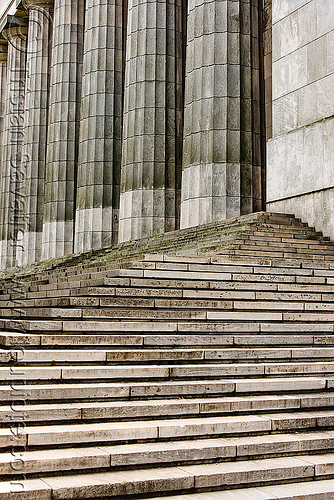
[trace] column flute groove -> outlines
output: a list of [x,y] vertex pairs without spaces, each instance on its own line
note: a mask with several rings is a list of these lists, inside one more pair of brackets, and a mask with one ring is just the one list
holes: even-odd
[[30,264],[41,259],[42,245],[43,213],[44,200],[46,153],[49,94],[51,36],[52,30],[52,3],[44,0],[25,0],[24,4],[29,14],[29,23],[27,49],[27,65],[25,100],[24,140],[23,149],[23,163],[26,179],[25,189],[26,193],[26,216],[27,224],[22,236],[22,243],[19,249],[17,258],[19,265]]
[[181,167],[180,142],[177,137],[182,137],[179,122],[182,104],[182,52],[178,44],[182,30],[182,0],[160,0],[156,2],[137,0],[130,0],[129,5],[126,59],[122,163],[121,178],[120,219],[119,238],[120,242],[147,237],[175,229],[178,225],[177,194]]
[[7,26],[2,33],[8,41],[8,51],[5,102],[5,114],[3,140],[2,163],[3,176],[2,182],[1,206],[3,217],[3,226],[1,246],[1,268],[10,268],[17,265],[17,250],[21,243],[21,236],[27,225],[25,214],[26,203],[25,188],[25,173],[22,163],[22,149],[24,134],[24,110],[25,76],[27,40],[27,27],[19,25],[21,21],[11,16],[7,16]]
[[75,201],[79,135],[83,45],[84,0],[54,0],[54,13],[51,64],[50,89],[49,121],[47,145],[43,232],[42,241],[42,258],[59,257],[73,253],[74,235]]
[[84,251],[105,247],[117,242],[118,237],[122,128],[123,106],[123,74],[125,54],[124,49],[124,21],[127,8],[127,0],[87,0],[85,19],[85,32],[80,133],[75,234],[75,252]]
[[[8,49],[7,42],[4,38],[0,38],[0,240],[2,243],[5,239],[4,227],[4,201],[3,196],[5,188],[5,184],[4,165],[2,156],[4,144],[5,113],[6,93],[7,60],[7,55]],[[2,244],[1,242],[0,253],[0,269],[2,264],[1,260],[2,248]]]
[[184,136],[181,208],[181,229],[235,217],[252,211],[259,206],[258,199],[261,195],[261,170],[258,149],[254,153],[254,147],[258,145],[252,130],[257,126],[252,98],[256,91],[255,73],[252,67],[258,68],[258,62],[254,58],[252,52],[252,37],[251,18],[254,13],[253,4],[255,0],[205,0],[200,4],[195,0],[188,0],[188,20],[185,98]]

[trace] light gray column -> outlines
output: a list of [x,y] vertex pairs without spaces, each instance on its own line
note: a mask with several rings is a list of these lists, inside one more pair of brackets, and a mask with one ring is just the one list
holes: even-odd
[[8,41],[8,53],[5,100],[5,114],[3,140],[2,163],[2,180],[1,209],[3,217],[1,244],[1,269],[12,267],[17,264],[16,255],[18,234],[26,228],[25,209],[26,202],[25,193],[25,175],[22,164],[22,154],[24,114],[25,72],[27,28],[23,27],[16,27],[12,24],[10,28],[4,30],[2,34]]
[[[4,238],[3,234],[4,230],[4,221],[3,204],[2,193],[4,193],[4,182],[5,177],[4,174],[4,170],[2,161],[3,141],[4,130],[5,108],[6,81],[7,67],[7,49],[8,51],[7,43],[5,39],[0,39],[0,240],[1,242]],[[1,259],[2,245],[0,248],[0,265],[1,263]]]
[[182,15],[181,0],[162,0],[156,1],[130,0],[129,4],[126,58],[122,166],[121,175],[120,220],[119,235],[119,242],[146,237],[175,229],[178,223],[177,196],[181,156],[180,151],[180,143],[182,120]]
[[73,253],[77,156],[79,133],[79,123],[81,92],[83,43],[84,0],[55,0],[54,9],[50,86],[49,124],[48,132],[44,206],[44,214],[42,252],[42,258],[59,257]]
[[77,189],[75,233],[75,252],[91,250],[117,243],[118,229],[122,128],[123,102],[123,69],[125,60],[124,45],[124,23],[127,7],[127,0],[87,0],[86,6],[84,44],[82,96]]
[[29,13],[29,24],[27,50],[25,102],[24,136],[23,153],[23,164],[26,180],[25,184],[26,200],[25,208],[26,224],[21,243],[18,247],[17,258],[19,265],[30,264],[41,259],[43,218],[45,172],[48,108],[49,76],[52,21],[52,4],[44,1],[34,0],[25,0],[25,5]]
[[189,0],[188,5],[187,49],[185,101],[183,167],[182,180],[181,228],[185,228],[237,216],[241,214],[252,212],[254,201],[259,195],[256,187],[261,180],[261,168],[257,172],[253,167],[253,133],[254,123],[252,111],[252,54],[251,23],[252,19],[251,0],[204,0],[201,4],[195,0]]

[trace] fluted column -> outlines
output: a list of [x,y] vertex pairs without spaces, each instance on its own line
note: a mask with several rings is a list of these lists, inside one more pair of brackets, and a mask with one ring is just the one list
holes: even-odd
[[59,257],[73,253],[74,233],[75,201],[78,145],[82,71],[83,39],[84,7],[84,0],[55,0],[54,7],[53,33],[51,63],[49,119],[44,204],[44,214],[42,252],[42,258]]
[[5,114],[3,140],[2,163],[1,210],[3,218],[1,249],[1,269],[16,266],[17,241],[19,233],[25,230],[27,222],[25,216],[26,199],[25,194],[25,174],[22,164],[22,152],[24,120],[25,67],[26,59],[26,50],[27,28],[23,27],[16,27],[12,22],[12,26],[2,32],[3,36],[8,40],[8,52],[5,99]]
[[117,243],[119,207],[123,102],[123,69],[125,60],[124,43],[125,18],[127,7],[127,0],[87,0],[86,4],[83,65],[82,96],[78,169],[75,234],[75,252],[84,251],[99,248]]
[[255,122],[252,110],[252,95],[257,91],[254,87],[252,92],[252,71],[253,67],[251,25],[256,11],[251,7],[255,0],[205,0],[200,4],[195,0],[189,0],[188,5],[187,57],[185,97],[184,142],[181,213],[181,229],[213,221],[226,219],[251,212],[258,207],[259,187],[261,183],[261,169],[258,165],[258,159],[254,159],[257,138],[253,134]]
[[121,182],[119,242],[141,238],[175,229],[178,225],[177,194],[179,187],[181,155],[182,97],[182,0],[159,0],[154,2],[147,0],[129,0],[128,29],[126,54],[123,147]]
[[26,199],[25,210],[27,222],[17,254],[17,260],[20,265],[33,263],[41,258],[42,242],[43,217],[47,130],[50,57],[52,21],[52,3],[45,0],[25,0],[25,5],[29,13],[29,23],[27,47],[25,105],[24,132],[23,157],[23,164],[26,179],[25,186]]
[[[0,39],[0,239],[2,243],[4,236],[4,221],[3,204],[2,193],[4,193],[4,179],[5,179],[2,159],[3,145],[4,126],[5,116],[5,104],[6,84],[7,62],[7,49],[8,51],[7,43],[5,39]],[[2,247],[0,247],[0,265],[1,263],[1,257]]]

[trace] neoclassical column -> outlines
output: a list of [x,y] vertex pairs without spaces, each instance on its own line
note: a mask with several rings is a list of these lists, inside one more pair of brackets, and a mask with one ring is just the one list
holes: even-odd
[[159,0],[154,2],[147,0],[129,0],[126,59],[122,164],[121,177],[120,215],[119,238],[120,242],[147,237],[175,229],[178,225],[177,194],[180,182],[182,135],[182,0]]
[[25,211],[27,225],[21,235],[21,241],[18,247],[17,258],[19,265],[30,264],[41,259],[42,241],[43,217],[47,130],[49,81],[50,71],[50,52],[52,25],[52,2],[45,0],[25,0],[25,5],[29,14],[29,23],[27,49],[24,129],[23,160],[23,167],[25,171],[25,190],[26,196]]
[[[4,233],[3,235],[4,227],[4,216],[2,202],[2,194],[4,191],[4,178],[5,180],[3,165],[2,161],[3,143],[4,128],[5,114],[5,103],[6,85],[7,63],[7,51],[8,49],[7,42],[4,38],[0,38],[0,241],[2,242],[4,238]],[[0,248],[0,266],[1,264],[1,254],[2,248]]]
[[259,137],[254,137],[253,132],[257,125],[254,118],[252,93],[256,92],[253,81],[257,74],[252,72],[254,61],[252,54],[252,22],[257,23],[255,0],[204,0],[200,3],[195,0],[188,0],[187,56],[186,69],[184,137],[181,214],[181,229],[228,218],[251,212],[257,208],[261,182],[261,167],[258,168],[257,152]]
[[2,164],[2,181],[1,208],[3,220],[1,247],[1,269],[16,266],[17,240],[18,234],[26,229],[25,209],[26,205],[25,188],[25,174],[22,164],[22,154],[24,118],[25,72],[27,37],[27,28],[17,25],[14,16],[9,16],[10,20],[2,34],[8,41],[8,52],[5,99],[5,113],[3,139]]
[[87,0],[86,5],[84,41],[82,96],[77,187],[75,230],[75,252],[91,250],[117,243],[118,236],[122,127],[123,103],[123,71],[125,59],[124,35],[127,6],[127,0]]
[[50,90],[49,119],[44,204],[44,215],[42,245],[42,258],[59,257],[73,253],[74,233],[75,201],[80,114],[83,44],[84,6],[84,0],[55,0],[54,6],[53,32],[51,61]]

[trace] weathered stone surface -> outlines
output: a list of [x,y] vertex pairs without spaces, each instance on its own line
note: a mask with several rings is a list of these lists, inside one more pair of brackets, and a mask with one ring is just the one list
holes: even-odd
[[76,198],[75,251],[80,252],[104,247],[117,243],[118,235],[119,200],[120,194],[120,177],[122,142],[123,102],[123,71],[125,59],[124,34],[126,30],[126,3],[119,0],[86,1],[85,21],[81,112],[77,188]]
[[[320,268],[308,257],[306,268],[303,261],[254,260],[252,265],[220,256],[200,263],[189,262],[189,258],[125,259],[119,262],[99,261],[88,254],[78,265],[75,257],[55,268],[14,277],[16,288],[12,291],[8,279],[0,284],[0,306],[2,318],[0,340],[4,347],[0,351],[0,398],[4,403],[0,410],[2,429],[0,433],[0,468],[14,479],[16,475],[10,456],[16,437],[12,430],[18,427],[19,445],[27,445],[25,471],[29,481],[32,474],[52,490],[45,490],[51,499],[147,496],[183,493],[185,498],[228,494],[228,500],[235,498],[275,498],[268,488],[275,486],[279,500],[308,497],[307,489],[283,490],[293,481],[307,480],[318,486],[310,492],[322,500],[332,494],[318,485],[333,472],[333,401],[332,348],[333,322],[323,320],[332,316],[331,267]],[[296,223],[290,216],[274,215],[270,223],[277,230],[284,226],[286,236]],[[39,498],[39,482],[33,491],[27,482],[27,498]],[[7,496],[8,483],[3,482],[0,498],[15,500],[21,496]],[[206,487],[218,489],[214,492],[196,493]],[[23,312],[25,317],[14,319],[10,317]],[[268,284],[275,287],[266,298]],[[269,226],[261,238],[271,233]],[[312,242],[306,230],[305,241]]]
[[77,160],[77,145],[79,130],[80,101],[82,72],[83,42],[84,0],[54,0],[54,12],[50,83],[49,120],[47,145],[43,227],[42,256],[45,259],[67,255],[73,253],[75,205],[75,189]]
[[252,79],[258,79],[256,64],[252,57],[250,41],[255,24],[247,22],[251,16],[251,2],[207,1],[199,3],[194,0],[188,3],[187,49],[186,66],[184,135],[181,211],[181,228],[191,227],[217,220],[226,219],[261,208],[261,160],[258,154],[260,135],[253,133],[252,122],[252,102],[254,112],[259,101],[259,96],[252,95]]
[[269,209],[280,211],[288,210],[303,218],[332,237],[334,233],[333,222],[333,185],[330,173],[333,153],[333,143],[330,139],[333,128],[333,73],[332,54],[334,26],[334,11],[327,9],[324,16],[324,3],[315,1],[296,1],[292,8],[292,2],[273,0],[272,55],[273,62],[272,71],[272,110],[273,138],[268,142],[267,199]]
[[42,250],[42,240],[44,197],[44,190],[47,132],[48,118],[50,63],[50,41],[52,34],[52,19],[53,13],[52,6],[46,0],[44,4],[39,0],[25,0],[25,4],[29,14],[29,26],[27,46],[25,107],[24,122],[24,138],[22,155],[25,172],[25,225],[22,230],[20,245],[18,247],[17,264],[22,265],[32,264],[41,258]]
[[18,244],[22,231],[26,228],[25,213],[25,183],[26,179],[22,156],[24,113],[24,102],[23,98],[25,91],[25,78],[26,68],[25,64],[27,41],[27,27],[19,27],[14,19],[14,23],[1,33],[8,41],[8,52],[6,76],[5,107],[5,116],[3,126],[1,193],[0,199],[2,220],[1,251],[1,269],[13,267],[17,264],[16,260]]
[[10,481],[5,481],[1,483],[0,488],[0,498],[3,500],[52,500],[52,494],[51,487],[44,482],[43,480],[39,479],[27,479],[29,480],[17,481],[16,482]]
[[119,237],[120,242],[163,234],[179,227],[179,208],[182,144],[183,78],[183,8],[180,0],[152,2],[148,1],[128,0],[128,25],[125,76],[123,144],[122,159]]

